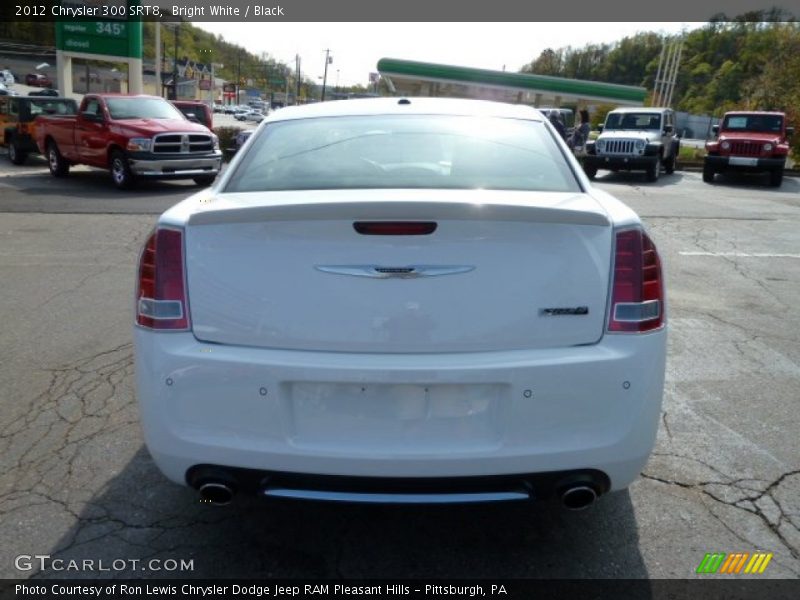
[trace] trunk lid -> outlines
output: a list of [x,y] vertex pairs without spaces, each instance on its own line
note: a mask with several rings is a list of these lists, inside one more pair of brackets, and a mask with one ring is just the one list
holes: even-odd
[[[186,226],[187,277],[191,318],[195,337],[206,342],[282,349],[365,352],[440,352],[489,351],[563,347],[597,342],[602,337],[606,310],[613,227],[599,204],[586,194],[445,190],[341,190],[220,195],[198,206]],[[374,235],[357,233],[354,222],[417,221],[436,222],[436,230],[426,235]]]

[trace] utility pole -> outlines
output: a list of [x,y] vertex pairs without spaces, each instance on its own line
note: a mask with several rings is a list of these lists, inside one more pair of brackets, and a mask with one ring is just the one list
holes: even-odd
[[301,87],[301,60],[298,53],[296,56],[296,81],[295,100],[295,104],[298,104],[299,102]]
[[321,96],[321,101],[324,102],[325,100],[326,86],[328,67],[328,65],[332,63],[332,58],[330,55],[330,49],[326,49],[326,55],[324,73],[323,80],[323,84]]
[[178,66],[179,32],[180,24],[179,22],[175,24],[174,33],[174,54],[173,75],[172,100],[178,100]]
[[162,54],[161,41],[161,25],[160,21],[155,21],[155,65],[156,90],[157,94],[163,97],[162,74],[162,68],[161,63],[163,52]]
[[237,70],[236,93],[236,103],[237,107],[240,103],[240,93],[241,71],[241,53],[243,49],[239,48],[237,60]]

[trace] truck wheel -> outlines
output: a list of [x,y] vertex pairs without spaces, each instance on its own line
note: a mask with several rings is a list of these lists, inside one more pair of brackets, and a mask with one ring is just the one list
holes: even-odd
[[63,157],[54,141],[50,141],[47,147],[47,153],[48,163],[51,174],[55,177],[63,177],[67,175],[69,171],[69,164]]
[[704,165],[703,172],[703,181],[706,183],[713,183],[714,181],[715,171],[709,165]]
[[193,181],[198,185],[203,187],[207,187],[213,184],[216,178],[216,175],[206,175],[202,176],[193,177]]
[[782,183],[783,177],[783,167],[778,169],[772,170],[769,174],[770,178],[769,185],[772,187],[780,187]]
[[596,167],[592,166],[584,166],[583,168],[585,173],[590,180],[596,179],[595,178],[598,170]]
[[657,181],[660,175],[661,169],[661,160],[659,157],[652,165],[648,167],[646,173],[646,177],[647,181],[652,182]]
[[663,164],[664,170],[666,174],[673,174],[675,170],[676,162],[676,156],[674,152]]
[[121,150],[115,150],[111,153],[110,160],[110,169],[113,182],[118,189],[129,189],[135,185],[135,176],[131,170],[126,156]]
[[8,152],[9,159],[13,164],[17,165],[21,165],[25,163],[27,159],[28,153],[20,149],[16,138],[12,138],[9,145]]

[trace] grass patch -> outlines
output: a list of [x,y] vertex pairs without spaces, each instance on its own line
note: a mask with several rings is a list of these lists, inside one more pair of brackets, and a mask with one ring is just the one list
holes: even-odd
[[678,160],[683,161],[702,161],[706,154],[705,149],[703,148],[699,148],[687,147],[681,146],[679,149]]

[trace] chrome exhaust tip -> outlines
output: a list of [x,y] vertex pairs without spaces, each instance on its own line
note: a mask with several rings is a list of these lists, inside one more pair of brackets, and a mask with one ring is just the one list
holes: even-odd
[[592,487],[581,485],[567,488],[561,495],[561,502],[564,507],[570,510],[582,510],[587,508],[594,503],[598,496],[596,492]]
[[231,503],[234,493],[233,489],[225,483],[217,482],[209,482],[203,484],[199,487],[199,491],[202,502],[220,506],[224,506]]

